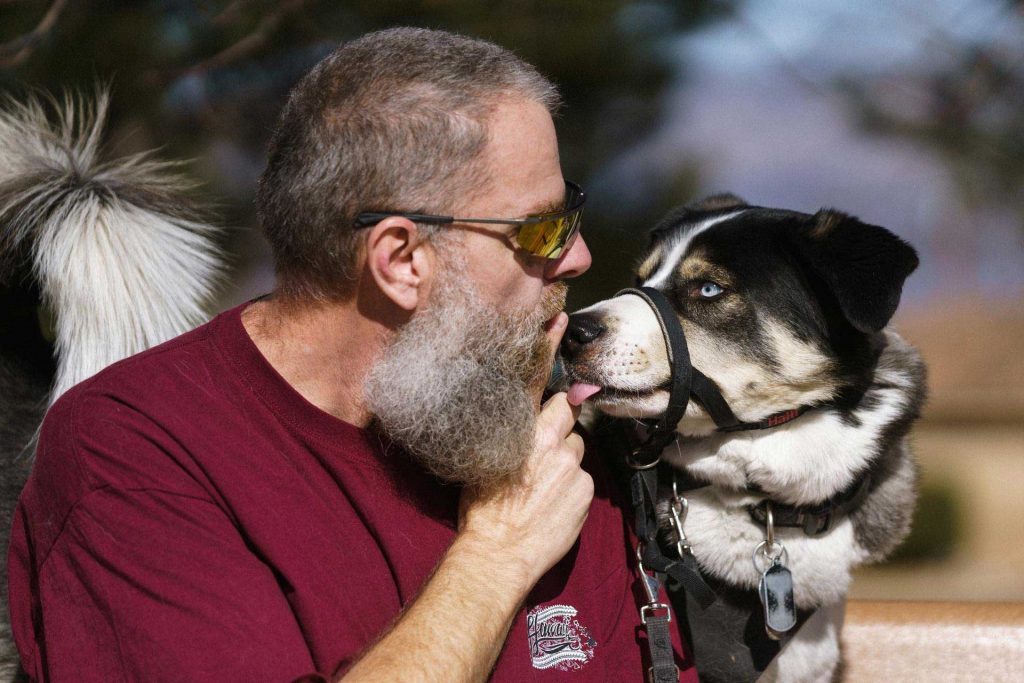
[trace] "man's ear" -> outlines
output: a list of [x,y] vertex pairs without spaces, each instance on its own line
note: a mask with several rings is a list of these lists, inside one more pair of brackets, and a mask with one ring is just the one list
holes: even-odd
[[404,217],[387,217],[369,229],[365,252],[365,265],[380,291],[402,309],[413,312],[423,301],[435,266],[434,252],[413,222]]
[[844,315],[855,329],[867,333],[880,331],[890,320],[897,308],[905,279],[915,270],[919,262],[916,251],[904,241],[885,228],[864,223],[855,218],[834,210],[823,209],[796,228],[791,234],[794,249],[802,262],[822,280],[835,297]]

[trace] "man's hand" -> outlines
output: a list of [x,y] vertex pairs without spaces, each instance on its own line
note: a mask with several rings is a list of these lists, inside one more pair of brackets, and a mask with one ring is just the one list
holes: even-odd
[[520,569],[527,589],[568,552],[578,536],[587,515],[593,495],[593,480],[580,466],[584,451],[582,438],[572,430],[580,409],[569,404],[565,393],[557,393],[545,403],[537,420],[534,450],[526,463],[520,480],[500,488],[486,491],[465,490],[461,503],[460,540],[480,545],[499,562]]

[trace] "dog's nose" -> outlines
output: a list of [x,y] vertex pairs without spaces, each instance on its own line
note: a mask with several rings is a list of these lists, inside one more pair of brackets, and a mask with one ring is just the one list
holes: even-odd
[[607,330],[598,317],[591,314],[572,314],[569,319],[569,323],[561,344],[561,349],[563,357],[568,359],[577,356],[582,348],[596,339]]

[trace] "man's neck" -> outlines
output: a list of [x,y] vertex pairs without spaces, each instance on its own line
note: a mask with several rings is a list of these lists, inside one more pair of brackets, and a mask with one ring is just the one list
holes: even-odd
[[320,303],[299,306],[281,303],[272,298],[252,303],[242,312],[242,322],[246,331],[266,360],[305,399],[327,413],[358,427],[367,427],[371,417],[363,399],[362,385],[366,375],[389,334],[388,326],[360,315],[355,301]]

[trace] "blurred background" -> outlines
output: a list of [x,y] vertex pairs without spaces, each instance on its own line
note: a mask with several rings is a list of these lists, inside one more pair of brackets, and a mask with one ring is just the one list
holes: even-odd
[[560,85],[567,105],[558,122],[565,175],[591,192],[584,228],[596,262],[571,293],[573,308],[608,295],[627,283],[648,229],[671,205],[729,190],[754,203],[811,212],[828,205],[892,229],[920,250],[923,266],[909,279],[895,325],[923,351],[930,368],[931,400],[914,435],[924,480],[913,535],[890,562],[858,574],[854,598],[1024,601],[1024,198],[1024,2],[1017,0],[712,1],[542,0],[189,1],[0,0],[0,91],[17,98],[30,91],[92,90],[98,81],[114,88],[109,148],[114,155],[159,147],[164,158],[190,160],[187,171],[204,184],[195,199],[212,207],[232,257],[232,272],[218,305],[227,308],[269,290],[273,276],[265,244],[255,228],[252,197],[270,129],[292,83],[335,46],[367,31],[399,24],[443,28],[487,38],[512,49]]

